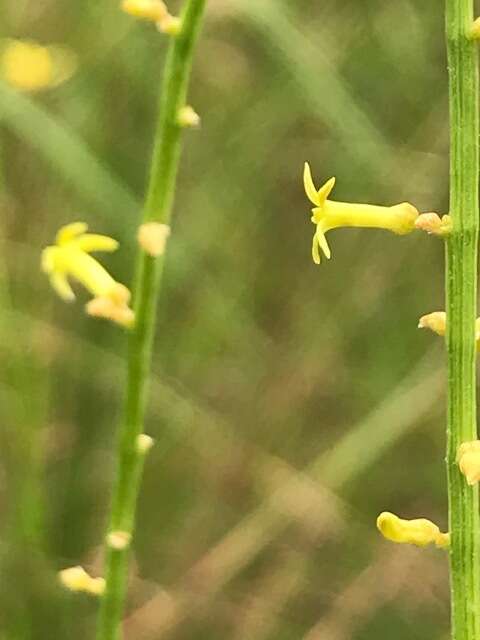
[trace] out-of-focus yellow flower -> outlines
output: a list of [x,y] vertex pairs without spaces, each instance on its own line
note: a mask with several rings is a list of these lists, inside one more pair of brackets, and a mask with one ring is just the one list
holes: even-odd
[[73,278],[81,283],[94,297],[87,305],[87,313],[100,317],[104,317],[129,328],[133,324],[134,318],[133,311],[129,308],[130,292],[126,286],[114,280],[108,272],[90,253],[96,251],[114,252],[118,247],[117,241],[107,236],[86,233],[88,226],[82,222],[75,222],[62,227],[57,234],[55,245],[45,248],[42,253],[42,270],[49,275],[51,284],[61,298],[68,302],[76,298],[67,278]]
[[166,5],[162,0],[123,0],[122,5],[122,10],[132,16],[141,19],[156,23],[158,29],[162,32],[171,35],[176,35],[179,31],[181,25],[180,19],[170,14]]
[[382,512],[377,519],[377,528],[385,538],[394,542],[411,544],[422,547],[430,544],[434,544],[441,549],[449,546],[450,537],[448,533],[442,533],[437,525],[426,519],[403,520],[394,514],[389,512]]
[[474,440],[476,441],[465,442],[460,445],[457,455],[457,461],[461,472],[465,477],[468,484],[472,486],[480,481],[480,440]]
[[75,592],[83,592],[98,596],[103,594],[105,589],[105,581],[102,577],[95,578],[91,577],[81,566],[75,566],[61,570],[58,574],[58,578],[62,585],[69,590]]
[[75,71],[77,64],[76,57],[73,52],[65,47],[54,45],[44,46],[30,40],[20,40],[8,39],[0,42],[0,75],[2,79],[17,90],[27,92],[34,92],[57,86],[71,77]]
[[312,254],[313,259],[316,264],[320,264],[320,249],[328,260],[332,256],[325,235],[327,231],[339,227],[359,227],[382,228],[401,235],[409,233],[415,229],[415,221],[419,214],[414,206],[406,202],[391,207],[365,204],[350,203],[331,201],[328,197],[335,183],[335,178],[331,178],[318,190],[314,185],[309,164],[305,162],[304,171],[304,184],[306,195],[315,206],[312,210],[312,221],[316,226],[316,231],[313,239]]

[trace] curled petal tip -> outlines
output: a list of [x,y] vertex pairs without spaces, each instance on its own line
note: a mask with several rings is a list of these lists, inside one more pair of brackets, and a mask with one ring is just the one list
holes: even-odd
[[310,201],[314,204],[318,206],[319,204],[318,192],[314,185],[310,167],[307,161],[304,165],[303,179],[305,192]]

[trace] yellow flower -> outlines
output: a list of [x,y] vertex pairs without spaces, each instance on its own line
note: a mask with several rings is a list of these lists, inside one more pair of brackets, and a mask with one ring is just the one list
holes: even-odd
[[335,178],[330,178],[318,191],[314,185],[309,164],[305,162],[304,173],[304,184],[306,195],[315,206],[312,210],[312,221],[316,226],[316,231],[313,239],[312,254],[313,259],[316,264],[320,264],[320,248],[328,260],[332,256],[325,235],[327,231],[339,227],[365,227],[386,229],[400,235],[409,233],[414,230],[418,211],[414,206],[406,202],[391,207],[363,204],[337,202],[327,199],[335,183]]
[[1,54],[0,61],[0,74],[3,80],[19,91],[32,92],[57,86],[71,77],[76,68],[76,56],[66,48],[54,45],[44,46],[29,40],[22,40],[6,39],[0,45]]
[[381,533],[385,538],[394,542],[413,544],[417,546],[426,546],[433,543],[440,548],[448,547],[449,543],[449,534],[440,532],[439,527],[432,522],[426,519],[403,520],[394,514],[389,512],[382,512],[377,519],[377,527]]
[[75,222],[62,227],[57,234],[55,245],[45,248],[42,253],[42,270],[49,275],[51,284],[61,298],[68,302],[74,300],[75,296],[67,278],[71,277],[81,283],[95,297],[87,304],[87,312],[91,315],[108,318],[124,326],[132,326],[134,319],[134,315],[128,304],[130,300],[130,291],[122,284],[114,280],[108,272],[90,253],[94,251],[115,251],[118,247],[118,242],[107,236],[86,233],[88,226],[82,222]]

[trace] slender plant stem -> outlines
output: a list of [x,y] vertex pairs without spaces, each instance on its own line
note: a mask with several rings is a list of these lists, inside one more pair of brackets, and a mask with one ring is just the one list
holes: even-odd
[[475,326],[477,283],[478,204],[478,142],[479,134],[478,111],[478,63],[477,44],[468,37],[473,20],[473,0],[446,0],[446,23],[449,72],[451,149],[450,162],[450,212],[453,222],[453,230],[447,242],[446,290],[447,298],[448,402],[447,431],[447,463],[449,506],[449,526],[451,534],[450,564],[451,578],[452,634],[453,640],[480,640],[480,535],[478,488],[468,486],[456,463],[457,452],[460,443],[477,439],[475,369],[476,352],[475,345]]
[[[134,292],[135,326],[129,335],[126,392],[124,415],[119,442],[117,475],[112,502],[109,531],[121,531],[131,536],[133,532],[137,499],[139,491],[144,455],[138,446],[138,436],[143,432],[147,387],[151,362],[156,306],[161,280],[164,256],[153,258],[140,249],[138,256]],[[172,39],[168,50],[162,86],[159,113],[151,171],[142,222],[154,221],[169,225],[170,221],[176,178],[181,150],[181,129],[177,123],[178,110],[185,105],[194,47],[201,24],[206,0],[187,0],[182,13],[180,33]],[[121,636],[121,622],[124,606],[128,568],[128,545],[122,549],[117,549],[106,543],[106,587],[101,604],[97,629],[97,640],[118,640]]]

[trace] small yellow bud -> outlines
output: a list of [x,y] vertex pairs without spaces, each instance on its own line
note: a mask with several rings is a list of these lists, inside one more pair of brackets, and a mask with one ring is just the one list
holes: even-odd
[[426,519],[403,520],[394,514],[389,512],[382,512],[377,519],[377,528],[385,538],[394,542],[413,544],[417,546],[426,546],[429,544],[434,544],[441,549],[449,546],[449,534],[440,532],[438,526]]
[[102,595],[105,589],[105,580],[102,578],[92,578],[80,565],[62,570],[58,573],[59,580],[64,587],[73,592],[83,592],[95,595]]
[[124,0],[122,3],[122,10],[132,16],[141,19],[157,23],[164,19],[169,14],[165,3],[161,0]]
[[327,231],[340,227],[382,228],[400,235],[407,234],[414,230],[418,212],[414,206],[406,202],[389,207],[366,204],[349,203],[332,201],[328,199],[335,183],[335,178],[331,178],[318,190],[314,185],[309,164],[305,163],[303,176],[306,195],[315,206],[312,210],[311,220],[316,226],[312,248],[312,257],[316,264],[320,264],[320,248],[328,260],[332,256],[325,235]]
[[145,455],[153,447],[154,443],[154,439],[146,434],[139,434],[136,439],[136,445],[138,453]]
[[133,325],[134,317],[133,311],[129,308],[130,292],[126,286],[114,280],[108,272],[90,253],[96,251],[114,251],[118,248],[118,244],[114,239],[107,236],[86,233],[87,225],[82,222],[75,222],[61,228],[58,232],[56,238],[56,244],[43,249],[41,262],[43,271],[49,276],[51,284],[58,294],[66,301],[74,300],[75,296],[68,279],[72,278],[80,282],[94,297],[86,306],[87,313],[93,316],[107,318],[123,326],[129,327]]
[[190,127],[191,128],[200,127],[200,117],[191,106],[187,105],[180,109],[177,117],[177,121],[180,126],[186,128]]
[[465,477],[468,484],[472,486],[479,482],[480,478],[480,441],[478,440],[469,442],[465,442],[460,445],[457,455],[457,461],[461,472]]
[[180,18],[169,14],[166,15],[166,16],[157,22],[157,27],[160,32],[171,36],[175,36],[179,34],[181,30],[182,23]]
[[167,240],[169,238],[171,231],[170,226],[165,224],[154,222],[149,222],[141,225],[138,230],[137,237],[138,243],[144,251],[153,257],[157,257],[164,254]]
[[480,18],[477,18],[473,23],[471,27],[470,33],[470,37],[473,39],[479,39],[480,37]]
[[439,214],[433,213],[426,213],[419,215],[415,222],[415,228],[427,232],[427,233],[441,237],[445,237],[451,233],[452,225],[451,217],[448,215],[444,215],[440,218]]
[[112,531],[107,534],[107,543],[112,549],[119,550],[123,550],[127,548],[130,544],[132,535],[128,532],[119,530],[117,531]]
[[446,313],[442,311],[429,313],[423,316],[419,319],[418,328],[425,328],[429,329],[438,335],[445,336],[446,330]]

